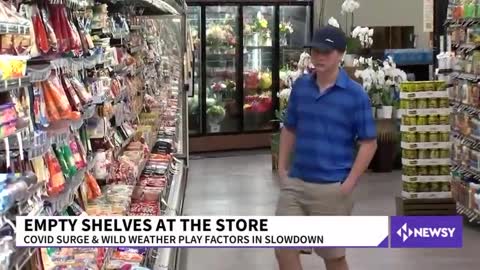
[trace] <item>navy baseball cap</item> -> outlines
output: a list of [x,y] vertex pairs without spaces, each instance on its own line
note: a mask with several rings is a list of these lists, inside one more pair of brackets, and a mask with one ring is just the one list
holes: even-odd
[[346,50],[347,42],[347,38],[344,32],[340,28],[329,25],[318,29],[314,34],[312,40],[304,47],[318,49],[322,51],[328,52],[333,50],[344,51]]

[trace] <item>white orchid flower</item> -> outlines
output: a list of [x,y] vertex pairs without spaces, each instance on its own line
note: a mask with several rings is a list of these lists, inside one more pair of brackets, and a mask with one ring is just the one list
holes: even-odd
[[343,14],[348,13],[352,13],[352,12],[360,7],[360,5],[357,1],[353,0],[345,0],[342,5],[341,8],[341,13]]
[[358,59],[354,59],[353,61],[353,65],[354,67],[358,67],[359,65],[359,60]]
[[360,57],[359,59],[359,63],[362,64],[366,64],[365,58],[364,57]]
[[361,78],[362,74],[362,71],[360,70],[355,70],[354,74],[355,78]]
[[330,17],[328,21],[328,24],[335,27],[340,28],[340,26],[338,22],[334,17]]
[[368,35],[368,36],[372,37],[374,33],[374,29],[372,27],[370,30],[369,28]]
[[359,27],[358,25],[352,32],[352,34],[351,32],[353,38],[357,38],[359,36],[361,29],[360,25]]
[[373,65],[373,58],[372,57],[368,58],[367,62],[368,60],[368,65],[369,67],[373,67],[374,63]]

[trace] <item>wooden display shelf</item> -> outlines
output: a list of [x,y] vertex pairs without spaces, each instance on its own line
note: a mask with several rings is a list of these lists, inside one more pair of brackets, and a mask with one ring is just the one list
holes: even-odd
[[456,215],[456,204],[454,200],[450,198],[448,199],[407,199],[397,196],[396,199],[396,214],[402,216],[441,216]]

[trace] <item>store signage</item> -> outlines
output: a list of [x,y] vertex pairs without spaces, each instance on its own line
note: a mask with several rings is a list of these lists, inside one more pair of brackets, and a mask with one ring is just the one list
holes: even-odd
[[429,216],[413,216],[405,217],[401,216],[391,217],[391,248],[461,248],[463,245],[463,220],[461,216],[437,216],[433,217]]

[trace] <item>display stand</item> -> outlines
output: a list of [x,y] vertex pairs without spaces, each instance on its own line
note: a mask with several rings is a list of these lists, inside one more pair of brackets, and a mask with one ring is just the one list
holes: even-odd
[[450,172],[450,150],[451,146],[449,133],[450,129],[449,118],[451,111],[449,107],[447,87],[446,82],[440,81],[419,81],[402,83],[400,96],[402,121],[401,125],[402,139],[401,145],[402,151],[402,179],[403,185],[402,196],[397,198],[397,213],[403,215],[429,215],[452,214],[453,205],[451,199],[450,183],[451,179]]

